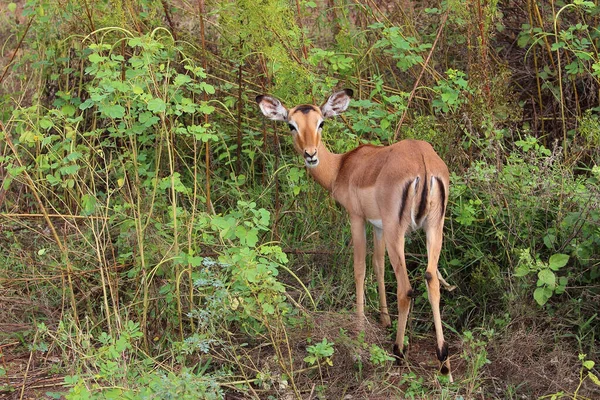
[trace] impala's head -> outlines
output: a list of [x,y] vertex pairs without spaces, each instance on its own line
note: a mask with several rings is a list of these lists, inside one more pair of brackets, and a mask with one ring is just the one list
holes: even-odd
[[257,96],[256,100],[263,114],[269,119],[287,122],[292,132],[294,145],[298,153],[304,157],[306,166],[310,168],[316,167],[319,163],[318,147],[321,140],[321,135],[324,119],[337,115],[347,109],[353,92],[350,88],[332,94],[327,101],[320,107],[312,105],[299,105],[289,110],[276,98],[266,95]]

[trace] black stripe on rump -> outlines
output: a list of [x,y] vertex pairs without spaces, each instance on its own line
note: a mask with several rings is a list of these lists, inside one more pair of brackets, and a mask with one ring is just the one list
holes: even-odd
[[427,176],[425,176],[424,183],[421,195],[421,200],[419,206],[418,212],[416,218],[416,222],[420,221],[424,214],[426,208],[427,200],[428,183]]
[[427,202],[428,180],[427,177],[427,168],[424,157],[422,154],[422,159],[424,171],[425,171],[424,176],[424,184],[421,196],[421,200],[419,206],[418,212],[416,218],[416,222],[419,222],[422,218],[424,214],[426,208]]
[[402,221],[403,216],[406,205],[408,194],[410,186],[413,182],[413,180],[408,180],[404,185],[402,189],[402,196],[400,208],[399,213],[399,220]]
[[446,194],[445,187],[443,182],[440,178],[436,176],[435,178],[440,188],[441,206],[441,217],[443,220],[445,213],[445,208]]

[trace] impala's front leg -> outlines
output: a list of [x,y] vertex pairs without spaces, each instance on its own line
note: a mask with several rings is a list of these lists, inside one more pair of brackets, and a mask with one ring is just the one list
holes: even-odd
[[378,286],[378,291],[380,306],[380,322],[383,327],[391,327],[391,322],[386,299],[385,282],[384,278],[385,274],[385,243],[383,237],[383,229],[375,226],[373,230],[374,232],[374,241],[373,264]]
[[354,275],[356,291],[356,301],[357,327],[359,331],[364,330],[365,315],[364,314],[364,287],[366,264],[365,260],[366,256],[366,243],[365,222],[363,218],[358,216],[351,216],[351,230],[354,249]]

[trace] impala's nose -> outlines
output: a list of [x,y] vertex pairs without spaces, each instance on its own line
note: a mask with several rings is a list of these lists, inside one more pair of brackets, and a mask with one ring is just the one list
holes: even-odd
[[311,155],[308,150],[305,150],[304,153],[305,163],[307,167],[312,168],[317,166],[319,162],[317,155],[317,151],[315,148]]

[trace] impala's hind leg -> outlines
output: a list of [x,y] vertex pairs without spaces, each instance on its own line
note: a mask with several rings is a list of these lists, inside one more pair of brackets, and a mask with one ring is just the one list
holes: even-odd
[[399,313],[396,338],[393,351],[398,363],[404,356],[404,339],[406,326],[410,309],[410,305],[413,293],[409,280],[405,262],[404,246],[405,242],[405,231],[400,229],[398,225],[385,232],[384,237],[390,261],[393,267],[397,282],[397,290],[398,312]]
[[450,366],[450,362],[448,358],[448,346],[444,339],[440,310],[440,281],[437,267],[442,245],[442,240],[443,222],[426,227],[427,242],[428,264],[427,269],[425,274],[428,296],[432,309],[436,334],[436,351],[437,357],[440,363],[440,371],[444,374],[450,374],[450,380],[452,381]]

